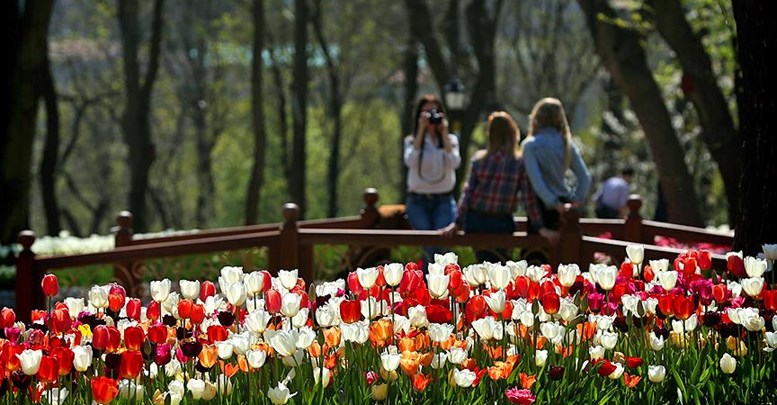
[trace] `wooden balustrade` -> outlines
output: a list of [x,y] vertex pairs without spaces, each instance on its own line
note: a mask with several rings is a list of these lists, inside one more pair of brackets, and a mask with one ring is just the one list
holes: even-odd
[[[645,260],[676,257],[682,250],[652,245],[655,236],[671,237],[681,241],[706,242],[728,246],[734,242],[732,236],[696,228],[642,220],[639,213],[642,203],[639,196],[633,195],[628,202],[629,213],[625,219],[605,220],[580,218],[580,212],[573,210],[563,216],[559,245],[551,246],[540,236],[526,234],[526,218],[516,218],[516,231],[512,235],[494,234],[460,234],[444,239],[435,231],[410,231],[403,222],[404,206],[392,205],[386,210],[377,207],[378,191],[372,188],[366,190],[363,196],[364,205],[359,216],[317,220],[299,221],[299,207],[292,203],[285,204],[282,210],[283,222],[279,223],[199,231],[190,234],[149,238],[135,238],[132,232],[132,214],[124,210],[116,217],[115,249],[105,252],[44,257],[37,257],[32,249],[36,234],[30,230],[21,232],[18,239],[22,249],[17,257],[16,296],[16,313],[20,320],[29,321],[32,308],[42,308],[44,298],[40,286],[44,273],[51,270],[95,264],[113,264],[115,280],[124,286],[130,296],[143,296],[143,261],[147,259],[235,250],[256,247],[267,247],[269,251],[269,269],[274,272],[280,269],[299,269],[301,277],[310,282],[313,278],[313,248],[317,245],[345,244],[357,248],[352,253],[362,255],[364,260],[375,260],[366,253],[378,252],[386,256],[394,246],[406,245],[467,246],[486,248],[516,248],[544,251],[553,267],[561,263],[579,263],[583,265],[593,260],[596,253],[608,254],[616,263],[624,259],[626,245],[637,242],[645,245]],[[725,268],[725,256],[714,254],[713,258],[716,268]],[[609,232],[613,239],[598,237]],[[356,265],[368,265],[361,260]]]

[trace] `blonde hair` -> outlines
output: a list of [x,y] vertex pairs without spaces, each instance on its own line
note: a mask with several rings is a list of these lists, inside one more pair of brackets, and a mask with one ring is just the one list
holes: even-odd
[[562,135],[565,149],[565,166],[569,168],[571,160],[571,138],[572,136],[564,108],[560,100],[552,97],[547,97],[538,101],[533,108],[529,117],[530,121],[528,136],[534,136],[541,128],[554,128]]
[[489,115],[487,124],[488,142],[488,149],[479,151],[475,156],[475,159],[479,159],[491,154],[501,151],[508,155],[512,155],[516,157],[520,156],[519,148],[520,130],[511,115],[504,111],[495,111]]

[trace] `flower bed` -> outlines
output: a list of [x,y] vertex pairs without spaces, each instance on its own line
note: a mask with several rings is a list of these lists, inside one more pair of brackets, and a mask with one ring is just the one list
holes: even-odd
[[[577,265],[529,266],[524,262],[459,266],[455,254],[440,255],[425,276],[413,262],[356,270],[348,278],[307,287],[296,271],[280,271],[276,278],[265,271],[244,272],[241,267],[223,267],[217,280],[152,281],[150,303],[128,296],[120,285],[93,286],[85,298],[70,297],[33,313],[33,324],[17,323],[12,309],[0,310],[0,365],[5,374],[0,387],[0,404],[34,403],[272,404],[334,404],[379,402],[416,404],[539,403],[773,403],[777,398],[772,384],[777,374],[774,350],[777,346],[777,288],[771,280],[774,246],[766,247],[766,260],[730,253],[727,269],[712,269],[708,251],[692,250],[676,258],[643,263],[641,245],[627,247],[628,260],[618,266],[593,264],[584,272]],[[56,297],[60,287],[56,276],[48,274],[40,285],[47,297]]]

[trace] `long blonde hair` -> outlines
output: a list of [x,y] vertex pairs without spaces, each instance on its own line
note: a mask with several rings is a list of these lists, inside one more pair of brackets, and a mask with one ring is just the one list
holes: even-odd
[[475,156],[475,159],[479,159],[491,154],[501,151],[508,155],[512,155],[516,157],[520,156],[519,146],[520,134],[520,130],[511,115],[504,111],[495,111],[489,115],[487,123],[488,143],[488,149],[479,151]]
[[563,105],[559,99],[547,97],[538,101],[533,108],[529,117],[530,123],[528,136],[534,136],[541,128],[554,128],[562,135],[565,149],[565,166],[569,168],[571,160],[572,135]]

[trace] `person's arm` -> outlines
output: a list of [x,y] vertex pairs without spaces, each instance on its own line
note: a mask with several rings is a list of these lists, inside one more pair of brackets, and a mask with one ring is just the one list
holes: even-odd
[[408,136],[405,138],[404,157],[404,164],[409,168],[414,168],[418,166],[418,159],[420,152],[420,148],[415,148],[416,137],[412,136]]
[[459,147],[459,141],[457,136],[453,134],[447,134],[444,139],[447,139],[450,146],[450,150],[446,149],[446,169],[458,169],[461,163],[461,159]]
[[540,167],[538,152],[536,143],[532,142],[525,142],[523,148],[523,156],[525,168],[532,188],[537,195],[543,202],[548,209],[552,208],[559,204],[557,197],[547,186],[544,181]]
[[580,154],[579,150],[574,143],[572,145],[571,168],[577,179],[577,184],[575,192],[575,202],[581,206],[584,205],[587,194],[591,185],[591,176],[587,167]]
[[528,178],[524,172],[519,177],[519,188],[521,197],[520,199],[527,215],[527,218],[530,223],[536,229],[540,229],[544,227],[541,210],[537,202],[537,196],[532,188]]

